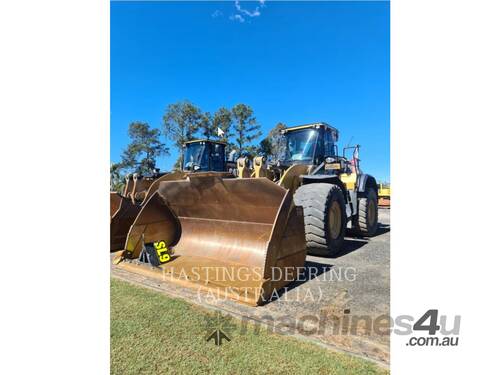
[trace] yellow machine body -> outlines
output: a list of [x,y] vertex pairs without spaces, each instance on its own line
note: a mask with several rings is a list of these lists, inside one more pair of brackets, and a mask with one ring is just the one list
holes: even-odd
[[378,203],[379,207],[391,208],[390,207],[390,200],[391,192],[390,185],[379,184],[378,194],[379,200],[378,198]]

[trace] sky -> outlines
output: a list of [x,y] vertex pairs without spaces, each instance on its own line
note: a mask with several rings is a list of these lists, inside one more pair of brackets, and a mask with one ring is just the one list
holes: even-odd
[[[390,23],[388,2],[276,2],[268,1],[242,2],[236,1],[212,2],[112,2],[111,6],[111,162],[117,162],[128,141],[127,128],[132,121],[142,121],[161,129],[163,112],[168,104],[187,99],[206,111],[213,113],[222,106],[229,108],[241,102],[251,106],[264,135],[280,121],[290,126],[323,121],[340,130],[339,149],[348,144],[360,144],[361,169],[382,181],[390,180]],[[170,140],[162,139],[170,148],[171,155],[158,159],[158,165],[162,171],[170,171],[178,155]]]

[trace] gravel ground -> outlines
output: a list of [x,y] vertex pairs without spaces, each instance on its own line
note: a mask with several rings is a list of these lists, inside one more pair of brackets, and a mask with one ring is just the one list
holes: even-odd
[[283,290],[279,297],[263,306],[255,307],[246,306],[229,300],[221,301],[205,300],[195,291],[165,282],[155,280],[112,267],[113,276],[150,287],[212,309],[218,309],[237,317],[265,323],[267,327],[281,333],[294,335],[318,343],[336,350],[344,351],[375,360],[380,363],[389,364],[389,336],[387,332],[387,317],[390,312],[390,209],[379,209],[380,226],[377,235],[369,239],[346,237],[343,253],[331,258],[307,255],[304,279],[288,286],[287,290]]

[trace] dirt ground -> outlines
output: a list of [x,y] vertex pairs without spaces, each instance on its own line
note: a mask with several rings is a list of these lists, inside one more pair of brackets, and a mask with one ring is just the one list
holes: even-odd
[[260,307],[251,307],[228,300],[216,300],[200,294],[195,290],[183,288],[168,282],[161,282],[111,266],[112,276],[146,286],[189,301],[202,306],[235,316],[239,319],[262,323],[265,328],[279,333],[288,334],[337,350],[343,351],[368,358],[384,364],[389,364],[389,351],[388,316],[390,312],[390,209],[379,209],[379,230],[376,236],[369,238],[346,237],[344,251],[333,258],[307,256],[305,269],[300,280],[291,284],[272,301]]

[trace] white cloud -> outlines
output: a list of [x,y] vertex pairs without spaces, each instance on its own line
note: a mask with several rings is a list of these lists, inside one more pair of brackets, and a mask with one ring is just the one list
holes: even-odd
[[232,14],[229,18],[234,21],[239,21],[241,23],[245,22],[245,20],[241,15],[237,14],[233,15]]
[[240,5],[240,1],[238,0],[235,1],[235,6],[238,11],[250,17],[256,17],[261,15],[260,10],[259,12],[260,7],[258,6],[252,11],[245,9]]
[[245,17],[251,17],[249,18],[257,17],[261,15],[261,9],[266,6],[265,5],[266,0],[258,0],[259,5],[256,6],[254,10],[250,10],[246,9],[241,6],[240,0],[235,0],[235,7],[236,9],[239,13],[231,15],[230,18],[232,20],[236,20],[240,22],[245,22]]
[[216,18],[223,15],[223,13],[219,10],[217,10],[213,12],[212,15],[213,18]]

